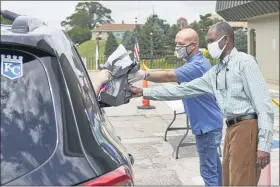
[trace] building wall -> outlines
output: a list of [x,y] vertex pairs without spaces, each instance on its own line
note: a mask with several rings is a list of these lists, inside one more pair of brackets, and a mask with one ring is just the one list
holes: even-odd
[[249,35],[252,33],[251,30],[256,30],[256,46],[255,50],[256,56],[262,72],[266,80],[280,84],[279,83],[279,12],[263,16],[260,16],[248,19],[248,53],[253,55],[254,50],[253,45],[252,37]]
[[[177,27],[181,29],[182,29],[187,27],[188,25],[188,21],[185,19],[180,19],[178,20],[177,21]],[[181,27],[181,21],[182,23],[182,28]]]
[[[100,32],[99,38],[100,36],[102,40],[107,40],[108,35],[107,32]],[[97,34],[99,32],[92,32],[92,40],[96,40]]]
[[[115,31],[117,32],[112,32],[116,39],[121,41],[125,32],[126,31]],[[108,34],[108,32],[100,32],[102,33],[98,36],[101,37],[102,40],[107,40]],[[96,40],[97,34],[99,32],[92,32],[92,40]]]

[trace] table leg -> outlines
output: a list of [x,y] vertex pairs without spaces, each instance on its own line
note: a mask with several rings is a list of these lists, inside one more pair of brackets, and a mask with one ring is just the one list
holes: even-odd
[[168,133],[169,129],[176,119],[176,111],[174,111],[174,116],[172,121],[167,128],[165,132],[164,140],[167,141],[166,137],[167,135],[167,131]]
[[180,146],[181,144],[184,140],[188,134],[190,128],[189,123],[189,119],[187,116],[187,130],[185,134],[178,145],[176,149],[176,159],[178,159],[178,155]]

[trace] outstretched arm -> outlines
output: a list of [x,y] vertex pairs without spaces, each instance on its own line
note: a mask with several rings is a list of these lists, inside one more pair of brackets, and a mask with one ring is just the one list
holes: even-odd
[[95,93],[98,95],[100,91],[101,86],[111,80],[112,76],[112,73],[108,70],[102,70],[99,72],[98,73],[96,77],[93,81],[93,85]]
[[170,70],[168,71],[159,71],[151,72],[147,72],[146,80],[157,83],[174,82],[178,82],[177,77],[174,71],[170,71]]
[[132,84],[136,82],[141,80],[145,80],[157,83],[174,82],[178,82],[177,77],[174,71],[169,71],[171,70],[165,71],[161,71],[147,72],[140,70],[140,71],[133,73],[129,74],[128,77],[128,81],[131,85]]
[[161,86],[150,88],[143,89],[139,88],[131,88],[130,90],[132,93],[134,97],[138,97],[142,96],[146,99],[153,100],[178,100],[186,98],[190,98],[208,93],[212,93],[213,95],[213,90],[210,78],[210,75],[211,71],[206,72],[204,76],[187,83],[183,83],[180,85]]

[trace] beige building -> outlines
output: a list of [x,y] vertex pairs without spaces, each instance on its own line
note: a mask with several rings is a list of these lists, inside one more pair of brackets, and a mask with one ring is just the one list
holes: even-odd
[[115,36],[117,40],[122,40],[123,36],[126,31],[133,31],[135,26],[135,24],[125,24],[123,21],[122,24],[104,24],[98,27],[93,30],[92,31],[92,40],[96,40],[97,36],[98,37],[102,40],[107,40],[108,34],[110,32]]
[[[247,22],[243,21],[228,21],[228,22],[234,30],[243,29],[247,29]],[[215,20],[222,21],[226,21],[226,20],[217,14],[212,14],[210,18],[210,19]]]
[[178,19],[177,22],[177,27],[181,29],[179,30],[181,30],[187,27],[188,26],[188,22],[187,19],[186,19],[182,17]]
[[248,54],[255,56],[260,66],[262,72],[265,78],[269,82],[279,84],[279,1],[252,1],[217,1],[216,6],[216,12],[227,21],[242,21],[247,22],[248,44]]
[[273,13],[261,16],[253,17],[248,20],[248,35],[249,33],[248,42],[248,51],[250,55],[256,56],[262,71],[265,77],[269,81],[271,81],[279,84],[279,12]]

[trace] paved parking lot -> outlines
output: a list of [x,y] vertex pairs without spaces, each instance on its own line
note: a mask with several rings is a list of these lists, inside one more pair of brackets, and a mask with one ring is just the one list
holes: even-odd
[[[173,113],[164,102],[156,101],[151,101],[151,105],[153,105],[157,108],[153,110],[138,110],[137,107],[141,105],[141,98],[131,100],[128,104],[122,106],[107,108],[106,112],[118,135],[121,136],[123,143],[131,154],[133,154],[135,161],[133,168],[134,170],[136,185],[204,185],[203,181],[199,173],[199,162],[195,148],[194,136],[190,133],[189,134],[184,142],[184,146],[180,148],[179,159],[176,160],[174,154],[175,147],[184,133],[185,130],[169,132],[168,140],[166,143],[163,139],[165,130],[173,117]],[[271,170],[272,180],[272,185],[279,185],[279,109],[275,109],[275,121],[274,130],[275,148],[274,148],[271,156],[272,164]],[[179,115],[173,126],[184,126],[185,122],[185,115]],[[279,93],[271,93],[272,97],[279,101]],[[149,83],[149,86],[154,86],[155,84]]]

